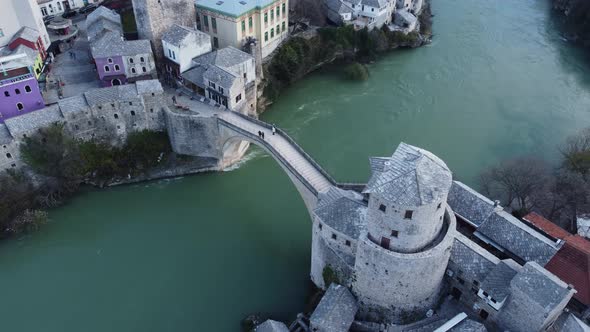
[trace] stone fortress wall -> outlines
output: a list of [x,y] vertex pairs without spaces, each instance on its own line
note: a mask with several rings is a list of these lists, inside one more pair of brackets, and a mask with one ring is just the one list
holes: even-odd
[[49,126],[54,123],[63,123],[68,133],[77,139],[86,140],[95,140],[117,146],[124,142],[129,133],[146,129],[160,131],[165,129],[164,111],[167,107],[162,87],[157,80],[149,80],[127,85],[91,90],[81,95],[61,100],[56,104],[48,106],[44,109],[6,120],[4,124],[0,124],[0,143],[1,147],[0,164],[0,170],[17,169],[23,166],[19,149],[20,145],[26,137],[31,136],[41,128]]

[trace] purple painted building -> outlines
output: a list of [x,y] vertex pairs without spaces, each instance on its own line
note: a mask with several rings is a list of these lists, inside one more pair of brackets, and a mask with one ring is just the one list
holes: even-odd
[[44,108],[45,104],[36,79],[31,68],[27,66],[20,66],[18,60],[2,62],[0,57],[0,124],[6,119],[14,117],[37,110]]
[[125,72],[125,66],[124,61],[122,56],[112,56],[114,57],[102,58],[96,58],[95,61],[99,78],[102,82],[104,87],[110,86],[123,85],[127,83],[127,80]]

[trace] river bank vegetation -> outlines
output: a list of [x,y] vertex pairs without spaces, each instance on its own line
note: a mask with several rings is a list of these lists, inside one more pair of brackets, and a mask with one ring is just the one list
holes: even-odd
[[72,138],[66,133],[62,124],[54,124],[25,139],[21,147],[21,154],[28,167],[21,171],[3,171],[0,175],[0,238],[36,230],[41,225],[47,222],[47,213],[42,210],[60,205],[69,197],[78,191],[82,184],[103,186],[115,181],[136,176],[165,163],[170,159],[183,159],[173,154],[166,133],[147,130],[131,133],[123,145],[117,147],[94,141],[80,141]]
[[564,15],[565,31],[567,38],[574,41],[585,47],[590,47],[590,1],[584,0],[553,0],[553,7]]
[[504,161],[484,171],[480,176],[480,185],[484,194],[493,199],[499,199],[503,206],[513,208],[513,214],[521,217],[532,211],[538,212],[563,228],[573,233],[577,232],[576,217],[590,212],[590,128],[568,138],[560,148],[561,157],[557,165],[553,167],[546,161],[536,156],[521,156]]
[[264,97],[267,101],[259,104],[263,106],[275,100],[285,88],[326,64],[339,60],[347,65],[355,62],[363,64],[376,60],[379,55],[397,48],[413,48],[418,47],[428,42],[431,36],[432,16],[429,3],[426,2],[423,10],[419,17],[420,23],[420,31],[414,31],[407,34],[399,31],[391,31],[385,26],[381,29],[368,30],[368,29],[357,30],[351,25],[339,27],[326,27],[318,28],[316,33],[293,37],[279,47],[271,61],[264,65]]

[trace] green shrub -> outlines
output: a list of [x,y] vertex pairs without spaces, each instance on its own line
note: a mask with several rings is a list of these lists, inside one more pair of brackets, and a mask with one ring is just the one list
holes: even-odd
[[336,271],[333,270],[331,266],[327,265],[326,265],[322,271],[322,275],[324,282],[325,287],[329,287],[331,283],[340,284],[340,280],[338,275]]
[[344,72],[347,78],[351,80],[360,81],[364,81],[368,79],[369,78],[369,74],[368,70],[366,66],[357,62],[354,63],[349,65],[345,67]]

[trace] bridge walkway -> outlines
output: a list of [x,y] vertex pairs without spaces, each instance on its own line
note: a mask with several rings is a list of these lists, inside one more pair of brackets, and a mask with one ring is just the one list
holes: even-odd
[[[272,136],[272,126],[264,122],[248,116],[239,113],[228,111],[219,113],[218,118],[223,121],[226,126],[230,128],[260,145],[265,147],[299,178],[316,196],[319,193],[328,191],[331,186],[337,185],[327,172],[318,164],[282,130],[276,127],[276,134]],[[257,135],[259,131],[264,132],[265,136],[264,140]]]

